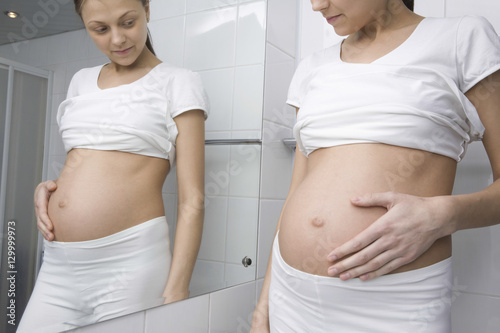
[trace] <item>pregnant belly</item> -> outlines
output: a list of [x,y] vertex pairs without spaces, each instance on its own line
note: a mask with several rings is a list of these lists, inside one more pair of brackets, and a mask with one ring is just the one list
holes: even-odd
[[[427,155],[426,161],[399,183],[392,182],[392,178],[387,175],[398,175],[398,163],[392,163],[396,155],[400,161],[412,151],[408,149],[372,144],[351,146],[348,153],[343,154],[344,149],[335,148],[321,149],[310,155],[307,175],[289,198],[283,211],[279,233],[280,250],[284,260],[294,268],[313,274],[327,276],[327,269],[332,264],[326,260],[327,256],[333,249],[354,237],[387,212],[384,207],[355,207],[350,200],[355,196],[371,193],[392,191],[423,196],[443,195],[451,192],[454,175],[449,169],[454,164],[435,156]],[[444,259],[450,255],[451,243],[449,237],[437,241],[421,258],[409,265],[401,267],[397,272],[423,267]],[[434,170],[428,174],[427,168]]]
[[69,156],[57,182],[57,189],[50,197],[48,208],[48,214],[54,226],[55,241],[81,241],[99,238],[109,235],[157,217],[164,215],[161,187],[167,171],[164,166],[154,165],[156,161],[150,162],[141,160],[133,161],[139,157],[131,157],[122,153],[106,153],[98,152],[87,155],[78,163],[72,163]]

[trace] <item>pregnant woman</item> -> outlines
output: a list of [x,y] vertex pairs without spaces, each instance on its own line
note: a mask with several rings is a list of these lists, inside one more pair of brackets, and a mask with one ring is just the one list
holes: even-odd
[[[254,313],[252,332],[395,332],[450,333],[451,275],[451,235],[455,230],[492,225],[500,221],[500,88],[500,43],[496,32],[485,19],[478,17],[446,18],[424,18],[412,12],[410,1],[394,0],[312,0],[313,9],[322,13],[338,34],[347,37],[339,44],[316,53],[301,62],[292,81],[287,103],[297,108],[297,122],[294,128],[297,148],[291,186],[280,217],[270,260],[259,302]],[[463,157],[468,143],[480,139],[485,146],[492,166],[495,182],[482,192],[451,197],[457,164]]]
[[[59,107],[57,119],[67,155],[64,167],[57,181],[40,184],[35,195],[39,228],[44,236],[44,259],[34,290],[17,332],[56,332],[104,320],[147,307],[186,298],[189,293],[188,288],[201,240],[204,210],[204,123],[208,110],[208,103],[199,76],[193,72],[163,63],[155,56],[148,36],[149,0],[75,0],[75,9],[82,19],[88,33],[98,47],[109,59],[109,63],[77,72],[70,83],[67,98]],[[162,196],[162,187],[175,159],[177,164],[178,202],[177,223],[173,255],[170,250],[169,236]]]

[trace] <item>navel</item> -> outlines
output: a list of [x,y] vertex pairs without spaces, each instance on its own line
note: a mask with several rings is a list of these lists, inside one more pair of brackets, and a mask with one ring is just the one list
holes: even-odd
[[322,227],[326,224],[325,223],[324,219],[316,217],[312,219],[312,225],[318,228]]
[[58,207],[60,208],[64,208],[67,207],[68,203],[67,200],[60,200],[58,203]]

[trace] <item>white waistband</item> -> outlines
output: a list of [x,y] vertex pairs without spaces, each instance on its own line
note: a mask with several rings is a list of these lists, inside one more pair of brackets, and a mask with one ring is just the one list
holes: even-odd
[[[452,256],[446,259],[426,267],[404,272],[384,275],[369,281],[369,285],[390,285],[396,283],[409,283],[423,280],[433,276],[438,276],[451,269],[452,261]],[[280,252],[278,238],[278,234],[277,234],[274,241],[273,248],[273,259],[286,273],[299,279],[313,281],[316,283],[339,286],[354,285],[366,285],[368,281],[363,281],[358,279],[354,279],[343,281],[338,278],[316,275],[301,271],[287,264],[282,257]]]
[[116,241],[121,240],[127,237],[139,232],[155,226],[163,223],[167,223],[165,216],[161,216],[147,221],[134,226],[104,237],[85,241],[70,242],[48,241],[44,239],[44,246],[48,247],[59,248],[87,248],[106,245],[110,244]]

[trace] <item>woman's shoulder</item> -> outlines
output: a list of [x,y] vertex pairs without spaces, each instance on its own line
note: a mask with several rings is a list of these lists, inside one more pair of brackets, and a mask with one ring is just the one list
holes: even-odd
[[465,30],[472,31],[485,30],[489,30],[494,31],[494,29],[489,21],[485,17],[477,15],[463,15],[465,16],[445,17],[429,17],[425,18],[427,29],[435,33],[445,34],[447,33],[451,34],[455,33],[459,30],[461,31]]
[[83,68],[79,69],[73,76],[73,78],[82,79],[84,80],[89,78],[91,76],[99,75],[99,74],[101,70],[106,64],[101,64],[96,66]]
[[301,67],[305,69],[305,70],[309,70],[323,65],[338,61],[340,61],[340,52],[341,42],[338,43],[320,50],[316,51],[305,57],[301,60],[299,64],[299,68]]
[[156,66],[155,70],[163,75],[168,75],[174,77],[179,77],[186,76],[197,75],[197,73],[187,68],[177,66],[166,62],[162,62]]
[[155,81],[163,85],[168,89],[170,87],[180,85],[198,85],[201,81],[200,77],[198,73],[186,68],[180,67],[166,62],[162,62],[155,67],[150,73],[150,76],[154,77]]
[[96,66],[84,68],[78,70],[73,75],[68,88],[68,97],[73,97],[81,94],[87,91],[92,91],[97,84],[97,80],[99,76],[100,71],[105,64],[101,64]]

